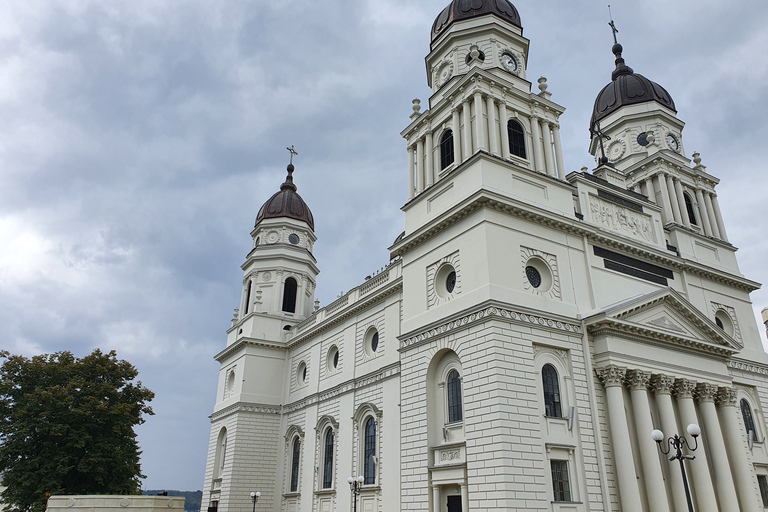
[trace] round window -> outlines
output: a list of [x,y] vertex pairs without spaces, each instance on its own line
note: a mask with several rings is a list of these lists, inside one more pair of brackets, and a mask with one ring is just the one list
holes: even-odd
[[540,288],[542,281],[540,272],[534,267],[530,265],[525,267],[526,276],[530,284],[535,288]]
[[458,281],[456,272],[453,266],[449,264],[443,264],[437,271],[435,275],[434,282],[435,290],[439,297],[444,298],[451,296],[454,292],[458,292],[457,287]]
[[372,326],[366,333],[364,340],[364,348],[365,352],[368,357],[372,357],[377,351],[379,344],[379,334],[377,330]]
[[329,349],[327,357],[327,368],[330,373],[333,373],[337,369],[339,360],[339,354],[338,347],[334,345]]
[[297,372],[297,381],[298,385],[302,385],[306,382],[307,378],[307,366],[305,362],[301,362],[298,367]]
[[539,258],[535,257],[529,259],[526,263],[524,270],[525,280],[524,284],[526,289],[534,289],[536,292],[545,293],[549,291],[553,283],[551,270],[545,261]]
[[289,236],[289,242],[294,245],[296,245],[298,244],[300,240],[297,234],[292,234],[290,235]]
[[639,145],[644,147],[648,145],[649,143],[646,132],[642,132],[644,133],[639,134],[637,138],[637,141]]
[[725,329],[724,324],[720,318],[716,317],[715,316],[715,321],[717,326],[721,329],[723,330]]
[[446,279],[446,289],[448,293],[452,293],[455,287],[456,283],[456,273],[457,272],[453,271],[449,273]]

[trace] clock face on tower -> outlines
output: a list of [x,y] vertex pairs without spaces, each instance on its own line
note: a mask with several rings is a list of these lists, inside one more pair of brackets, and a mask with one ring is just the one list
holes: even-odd
[[503,67],[509,72],[514,73],[518,70],[518,64],[516,58],[512,54],[508,52],[504,52],[501,56],[501,62]]
[[669,147],[675,151],[679,151],[679,144],[676,138],[671,134],[667,134],[667,140]]

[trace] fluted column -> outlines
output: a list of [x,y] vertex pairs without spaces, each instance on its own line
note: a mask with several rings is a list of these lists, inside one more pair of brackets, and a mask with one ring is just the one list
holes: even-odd
[[636,474],[632,456],[618,456],[622,451],[631,450],[631,444],[624,406],[622,384],[627,369],[612,365],[597,370],[599,376],[603,382],[605,389],[611,435],[611,443],[613,450],[619,487],[619,496],[623,512],[642,512],[640,497]]
[[551,129],[550,124],[547,120],[542,120],[542,134],[547,175],[556,176],[556,173],[551,138]]
[[452,112],[452,120],[453,142],[454,158],[455,166],[458,166],[462,161],[461,138],[460,124],[460,120],[458,108],[454,108]]
[[687,210],[683,191],[681,181],[675,178],[674,181],[675,190],[681,212],[681,216],[683,223],[686,227],[690,228],[692,223],[691,221],[695,222],[695,219],[689,219]]
[[[664,433],[666,439],[678,432],[677,423],[671,395],[674,379],[666,375],[661,374],[657,374],[652,377],[652,385],[656,400],[661,425],[661,429]],[[682,476],[675,463],[672,467],[667,466],[667,471],[669,479],[669,484],[668,489],[671,493],[673,503],[675,512],[688,512],[687,501],[684,490]],[[661,457],[662,462],[668,462],[666,457]]]
[[701,220],[702,226],[704,230],[706,236],[713,236],[713,232],[712,227],[710,221],[710,216],[707,210],[703,195],[701,189],[697,188],[695,191],[697,201],[699,209],[699,213]]
[[[709,471],[709,466],[705,449],[702,447],[694,453],[696,459],[688,463],[687,467],[692,477],[691,493],[696,499],[698,512],[718,512],[717,501],[713,487],[713,483]],[[686,379],[676,379],[674,387],[683,428],[690,424],[699,424],[693,400],[693,392],[696,386],[696,382]],[[687,435],[684,430],[680,435]],[[667,436],[675,434],[671,431]]]
[[653,203],[657,203],[657,200],[655,196],[655,192],[652,180],[651,178],[646,178],[645,180],[645,184],[646,194],[649,200],[653,202]]
[[716,222],[721,235],[721,239],[727,242],[728,240],[720,208],[719,207],[719,203],[717,199],[717,195],[711,194],[712,203],[714,210]]
[[744,440],[745,434],[741,429],[738,420],[739,410],[737,406],[737,392],[732,388],[720,387],[716,396],[719,415],[725,429],[725,440],[731,469],[735,482],[741,512],[754,512],[763,511],[762,503],[758,503],[755,493],[753,477],[751,469],[751,464],[747,457]]
[[463,144],[463,153],[464,159],[469,158],[473,153],[472,140],[472,136],[470,103],[469,98],[463,102],[462,111],[464,123]]
[[541,131],[539,125],[539,120],[535,116],[530,118],[533,142],[534,166],[534,170],[541,172],[545,172],[544,167],[544,158],[542,154]]
[[426,135],[425,149],[426,151],[425,174],[425,178],[426,188],[430,187],[433,183],[434,171],[434,158],[433,136],[430,128]]
[[696,387],[696,393],[703,422],[702,437],[702,443],[707,443],[712,461],[713,476],[719,504],[722,511],[738,511],[738,501],[726,451],[723,436],[714,403],[718,387],[709,384],[701,383]]
[[662,198],[662,218],[665,225],[674,221],[673,212],[667,186],[665,175],[663,173],[656,176]]
[[675,222],[679,224],[683,224],[682,217],[680,207],[677,196],[676,190],[675,190],[673,177],[669,175],[666,175],[667,189],[672,207],[672,212]]
[[705,207],[707,211],[710,222],[711,229],[714,237],[720,239],[721,237],[720,231],[718,226],[711,199],[710,194],[706,192],[703,192],[703,195],[705,203]]
[[416,158],[416,192],[421,193],[424,189],[424,179],[425,175],[424,170],[424,143],[423,139],[419,139],[417,143]]
[[555,152],[555,156],[557,167],[557,174],[560,180],[565,180],[565,170],[564,166],[561,142],[560,137],[560,128],[559,124],[553,124],[552,128]]
[[488,119],[489,141],[489,152],[495,155],[500,155],[501,153],[499,146],[499,140],[496,119],[495,99],[489,94],[486,98],[487,113]]
[[414,164],[415,152],[413,146],[409,146],[408,149],[409,171],[408,192],[408,196],[409,200],[414,198],[414,187],[415,171]]
[[475,146],[477,150],[486,150],[486,125],[483,112],[482,94],[479,90],[474,92],[475,120]]
[[654,429],[652,421],[647,393],[647,389],[651,375],[650,371],[632,370],[627,373],[627,382],[631,391],[632,406],[635,420],[637,436],[642,465],[649,508],[654,512],[669,512],[669,508],[661,468],[659,463],[658,448],[655,442],[651,439],[650,434]]
[[509,134],[507,126],[508,126],[508,115],[505,101],[501,101],[499,105],[500,115],[500,121],[501,147],[501,154],[504,159],[509,159],[510,155],[509,148]]

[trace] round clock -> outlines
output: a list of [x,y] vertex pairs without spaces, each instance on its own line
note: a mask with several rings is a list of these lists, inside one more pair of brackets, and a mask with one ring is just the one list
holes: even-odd
[[518,69],[518,65],[517,61],[511,53],[505,52],[501,56],[501,62],[504,68],[510,72],[515,73]]
[[676,138],[671,134],[667,134],[667,138],[666,139],[669,146],[669,147],[675,151],[679,151],[679,144]]

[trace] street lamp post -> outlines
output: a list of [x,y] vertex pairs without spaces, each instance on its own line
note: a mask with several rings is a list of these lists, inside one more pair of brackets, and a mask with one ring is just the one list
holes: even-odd
[[674,449],[675,454],[669,458],[669,462],[677,459],[679,461],[689,512],[694,512],[690,491],[683,460],[694,460],[695,456],[682,454],[682,448],[684,444],[689,451],[695,451],[698,447],[698,437],[701,433],[700,427],[695,424],[689,424],[687,428],[688,434],[693,437],[695,443],[694,447],[690,447],[689,441],[683,436],[676,435],[667,439],[666,451],[662,444],[665,436],[661,430],[653,430],[651,434],[651,438],[656,441],[661,452],[666,456]]
[[255,512],[255,506],[259,499],[261,494],[258,490],[257,492],[251,492],[250,495],[253,505],[253,512]]
[[352,477],[350,476],[347,480],[350,486],[351,491],[352,489],[354,508],[354,512],[357,512],[357,497],[360,493],[359,491],[364,481],[364,476]]

